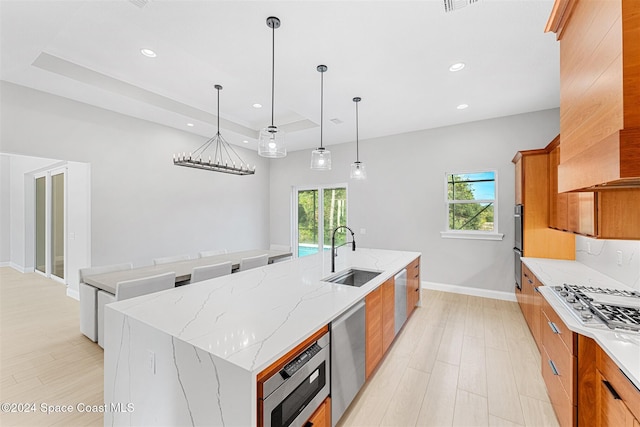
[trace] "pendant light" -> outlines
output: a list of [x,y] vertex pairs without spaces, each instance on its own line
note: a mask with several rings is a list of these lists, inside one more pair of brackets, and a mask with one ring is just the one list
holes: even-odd
[[260,131],[258,146],[258,154],[263,157],[274,158],[281,158],[286,156],[285,135],[283,131],[274,125],[274,94],[275,54],[275,29],[280,27],[280,20],[276,17],[269,17],[266,21],[268,27],[272,29],[272,52],[271,107],[271,125],[264,128]]
[[317,71],[321,73],[321,108],[320,131],[320,147],[312,151],[311,164],[311,170],[331,170],[331,153],[323,147],[323,80],[324,74],[327,70],[327,65],[317,65]]
[[[253,175],[255,172],[255,165],[252,169],[242,159],[233,148],[222,136],[220,132],[220,95],[221,85],[216,84],[214,87],[217,91],[217,133],[192,153],[187,154],[184,152],[173,156],[173,165],[239,175]],[[210,147],[212,148],[208,158],[206,152]]]
[[366,179],[366,169],[364,164],[359,161],[359,136],[358,127],[358,104],[362,99],[359,97],[354,97],[353,100],[355,104],[356,110],[356,161],[351,164],[350,178],[358,180],[362,180]]

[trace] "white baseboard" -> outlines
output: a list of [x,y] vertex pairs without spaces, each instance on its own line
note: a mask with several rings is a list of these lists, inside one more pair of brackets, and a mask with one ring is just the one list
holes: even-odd
[[22,266],[12,262],[10,262],[9,265],[10,267],[19,272],[24,274],[25,273],[30,273],[34,272],[34,269],[32,268],[25,268]]
[[12,264],[8,261],[4,262],[0,262],[0,268],[5,267],[10,267],[11,265]]
[[67,288],[66,295],[69,297],[79,301],[79,291],[68,286]]
[[441,291],[461,294],[496,299],[516,302],[517,300],[514,292],[508,292],[466,287],[457,285],[445,284],[432,282],[422,281],[420,286],[424,289],[428,289]]

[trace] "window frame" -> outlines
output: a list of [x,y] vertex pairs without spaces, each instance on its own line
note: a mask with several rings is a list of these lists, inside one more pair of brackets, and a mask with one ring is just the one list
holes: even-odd
[[[335,183],[331,184],[307,185],[292,186],[291,209],[291,216],[292,220],[290,229],[291,241],[291,247],[294,258],[298,258],[298,248],[299,244],[298,231],[298,192],[303,191],[316,190],[324,197],[324,190],[336,188],[344,188],[346,197],[345,216],[345,220],[348,221],[349,215],[349,187],[347,183]],[[319,244],[324,248],[324,220],[318,222],[318,232]],[[323,199],[319,199],[318,213],[320,217],[324,218],[324,206]]]
[[[499,228],[499,208],[498,204],[499,196],[499,183],[498,170],[488,168],[480,170],[470,170],[450,172],[445,172],[444,177],[444,192],[443,196],[444,206],[444,230],[440,233],[442,238],[466,239],[479,240],[503,240],[504,234],[498,232]],[[465,204],[467,203],[492,203],[494,210],[494,225],[493,230],[489,231],[477,230],[451,230],[449,227],[449,208],[450,204]],[[451,175],[461,175],[480,174],[482,173],[493,173],[494,177],[494,199],[482,199],[466,200],[450,201],[448,197],[448,177]]]

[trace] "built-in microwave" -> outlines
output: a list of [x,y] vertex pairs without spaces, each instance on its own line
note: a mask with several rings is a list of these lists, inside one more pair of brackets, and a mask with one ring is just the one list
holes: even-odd
[[289,426],[302,427],[315,411],[329,395],[330,385],[330,335],[327,333],[299,353],[278,372],[263,382],[262,423],[263,427],[285,427]]

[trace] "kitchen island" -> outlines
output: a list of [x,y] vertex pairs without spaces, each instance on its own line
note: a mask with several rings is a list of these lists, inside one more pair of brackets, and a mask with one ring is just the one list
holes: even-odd
[[105,403],[109,409],[105,413],[104,425],[256,425],[256,375],[319,329],[346,311],[418,257],[421,253],[359,248],[354,252],[342,247],[336,260],[336,272],[352,267],[381,271],[379,275],[360,288],[329,283],[321,280],[331,275],[331,257],[328,251],[315,255],[283,262],[108,305],[105,312]]

